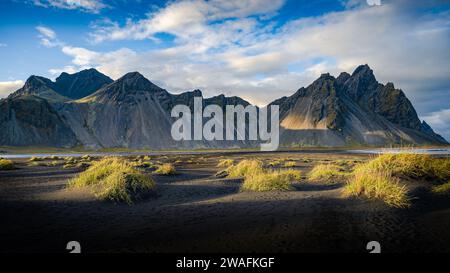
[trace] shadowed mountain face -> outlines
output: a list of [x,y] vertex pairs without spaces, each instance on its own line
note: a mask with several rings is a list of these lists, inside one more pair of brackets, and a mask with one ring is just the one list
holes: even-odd
[[[68,146],[81,145],[93,148],[121,147],[162,149],[173,148],[195,148],[206,147],[217,148],[254,146],[255,142],[241,141],[191,141],[175,142],[171,136],[171,126],[175,119],[170,116],[173,106],[181,104],[194,108],[194,97],[203,97],[202,92],[198,90],[177,94],[172,94],[154,84],[137,72],[128,73],[118,80],[114,81],[94,69],[89,69],[71,75],[64,73],[54,82],[43,77],[31,76],[23,87],[0,102],[0,127],[1,145],[30,146],[34,145],[57,146]],[[389,144],[438,144],[447,142],[434,132],[428,124],[420,121],[412,105],[401,90],[395,89],[392,83],[384,85],[377,82],[372,71],[366,64],[357,68],[352,75],[345,73],[336,78],[328,74],[324,74],[306,88],[302,88],[290,97],[283,97],[270,104],[280,106],[280,142],[286,146],[297,145],[341,146],[356,144],[384,145]],[[213,104],[219,105],[223,110],[227,104],[248,106],[248,102],[238,97],[219,96],[203,99],[203,107]]]
[[73,74],[63,73],[57,78],[54,86],[56,91],[60,94],[66,97],[73,99],[79,99],[87,96],[105,85],[114,82],[110,78],[94,69],[89,69]]
[[0,145],[17,146],[37,146],[70,147],[75,146],[78,142],[75,135],[72,130],[63,119],[55,110],[48,101],[33,95],[24,95],[18,97],[5,99],[0,101]]

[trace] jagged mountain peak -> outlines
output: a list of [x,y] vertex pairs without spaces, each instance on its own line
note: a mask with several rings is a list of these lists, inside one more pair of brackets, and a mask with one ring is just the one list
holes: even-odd
[[24,87],[31,88],[38,88],[44,85],[51,87],[53,86],[53,82],[49,79],[44,77],[33,75],[26,80]]
[[49,79],[44,77],[32,75],[28,78],[23,87],[19,89],[15,92],[10,95],[9,94],[9,98],[17,98],[23,96],[28,96],[30,95],[42,98],[52,102],[62,102],[70,99],[62,95],[55,91],[55,84]]
[[134,72],[130,72],[126,74],[113,83],[111,84],[114,85],[118,85],[122,86],[122,89],[134,90],[153,91],[161,90],[161,88],[154,84],[140,73],[136,71]]
[[56,79],[55,86],[55,90],[62,95],[68,97],[72,99],[79,99],[87,96],[91,94],[107,84],[108,84],[114,81],[112,79],[93,68],[91,68],[75,73],[71,74],[64,72]]
[[93,77],[95,76],[108,77],[97,70],[98,69],[93,68],[89,68],[89,69],[82,70],[78,72],[74,73],[71,74],[66,72],[62,72],[56,79],[56,83],[57,82],[65,78],[73,76],[81,76],[86,77],[88,76]]
[[446,143],[444,139],[433,132],[430,127],[420,121],[414,108],[402,90],[395,88],[393,83],[382,84],[378,83],[371,68],[367,65],[362,65],[357,67],[352,74],[342,73],[336,79],[327,73],[323,74],[308,87],[299,89],[295,94],[290,97],[278,99],[273,104],[280,104],[281,124],[285,131],[284,141],[300,141],[308,144],[333,145],[344,145],[350,143],[374,144],[391,143]]

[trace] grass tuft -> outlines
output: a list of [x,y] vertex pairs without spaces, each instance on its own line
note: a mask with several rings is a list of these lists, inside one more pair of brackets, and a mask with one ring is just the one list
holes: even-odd
[[1,159],[0,157],[0,170],[11,170],[15,168],[14,166],[14,162],[10,160],[6,159]]
[[159,166],[158,167],[154,172],[155,174],[164,175],[174,175],[176,174],[176,170],[173,164],[167,163]]
[[375,171],[369,169],[365,171],[358,171],[352,176],[343,190],[344,196],[364,196],[370,199],[381,199],[388,205],[399,208],[404,208],[409,206],[410,204],[406,188],[400,184],[400,179],[391,175],[389,172]]
[[[436,182],[450,180],[450,159],[435,158],[429,155],[419,154],[386,154],[381,155],[366,163],[357,165],[353,172],[351,177],[344,189],[344,195],[349,196],[365,196],[369,198],[381,199],[386,203],[394,207],[405,207],[409,206],[410,201],[407,195],[407,190],[405,186],[400,186],[401,179],[413,179],[432,180]],[[450,185],[448,183],[433,187],[433,192],[438,193],[445,193],[450,191]]]
[[284,167],[289,168],[296,167],[296,162],[294,161],[287,161],[289,162],[285,162]]
[[228,177],[233,178],[244,178],[244,182],[242,185],[241,190],[246,191],[284,191],[293,190],[292,181],[301,179],[301,172],[293,169],[283,170],[265,170],[263,167],[263,163],[259,160],[243,160],[238,164],[227,169]]
[[441,185],[435,186],[433,187],[432,191],[437,194],[448,195],[450,195],[450,181]]
[[96,162],[95,162],[85,171],[81,173],[75,178],[69,181],[68,188],[73,188],[90,187],[97,198],[104,200],[109,200],[117,202],[124,202],[131,204],[137,195],[143,192],[151,190],[155,188],[155,184],[151,177],[148,176],[133,168],[132,164],[128,161],[122,158],[114,157],[108,157]]
[[288,191],[293,189],[292,185],[292,181],[293,177],[292,175],[283,171],[268,171],[264,172],[255,172],[250,175],[245,177],[244,182],[240,190],[249,191],[256,191],[260,192],[269,191]]
[[42,161],[45,159],[43,158],[34,156],[32,157],[27,161],[32,162]]
[[308,179],[312,181],[317,181],[326,180],[329,182],[333,182],[337,179],[341,179],[345,178],[348,174],[343,169],[343,168],[337,165],[333,164],[319,164],[315,166],[314,166],[312,170],[310,171],[308,175]]
[[233,164],[234,166],[234,160],[232,159],[221,159],[218,164],[217,167],[222,168],[227,168],[232,166]]
[[400,176],[408,178],[423,179],[429,179],[446,180],[450,179],[450,158],[441,159],[432,157],[432,156],[424,154],[384,154],[365,164],[363,164],[357,167],[364,166],[364,168],[369,168],[373,170],[379,170],[383,171],[388,170],[395,176]]
[[254,173],[258,173],[263,171],[263,162],[259,160],[242,160],[242,161],[237,164],[237,165],[229,167],[227,170],[228,174],[228,177],[233,178],[239,178],[248,176],[253,174]]

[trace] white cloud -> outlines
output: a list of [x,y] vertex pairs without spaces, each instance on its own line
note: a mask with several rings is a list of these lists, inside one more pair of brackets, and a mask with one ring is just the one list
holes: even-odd
[[46,47],[52,47],[61,46],[64,44],[58,40],[56,34],[54,30],[50,28],[42,26],[39,26],[35,28],[39,33],[40,43]]
[[78,72],[84,68],[77,67],[79,68],[69,65],[59,69],[51,69],[50,68],[49,73],[54,76],[59,76],[61,73],[65,72],[71,74]]
[[208,1],[204,0],[187,0],[181,1],[170,2],[167,6],[154,12],[149,13],[146,18],[135,22],[128,20],[126,25],[122,27],[116,22],[104,21],[95,27],[96,31],[92,35],[96,42],[111,40],[136,39],[136,40],[151,39],[157,33],[162,32],[171,33],[183,37],[200,34],[206,30],[205,24],[214,21],[227,19],[244,18],[253,15],[265,15],[275,13],[284,4],[284,0],[212,0]]
[[442,136],[448,140],[450,140],[450,109],[445,109],[443,110],[431,113],[428,115],[423,117],[424,120],[436,131],[442,134]]
[[0,82],[0,98],[2,98],[6,97],[11,93],[17,90],[23,86],[24,84],[25,83],[21,80],[16,80],[18,81],[12,81]]
[[[382,82],[390,81],[404,90],[422,117],[439,109],[448,108],[450,81],[448,77],[450,73],[450,12],[423,12],[427,4],[400,0],[378,6],[360,5],[341,12],[335,12],[316,17],[304,18],[288,22],[280,28],[275,28],[270,20],[264,22],[252,15],[263,15],[275,12],[282,4],[282,0],[272,7],[268,1],[251,1],[251,3],[259,2],[261,6],[246,4],[242,1],[193,1],[177,1],[164,8],[149,14],[147,19],[136,21],[130,21],[123,27],[109,21],[106,26],[98,27],[93,35],[98,41],[130,39],[155,39],[154,34],[160,32],[170,33],[176,37],[172,47],[141,52],[126,48],[105,52],[100,52],[78,47],[66,46],[61,47],[64,53],[73,58],[71,66],[76,68],[92,66],[116,79],[127,72],[137,70],[162,87],[175,92],[199,88],[208,96],[224,93],[228,95],[238,95],[258,104],[265,104],[279,97],[289,95],[302,86],[308,85],[322,73],[328,72],[337,76],[340,71],[352,72],[357,65],[368,63],[374,70],[377,78]],[[183,11],[189,16],[182,16]]]
[[35,28],[45,37],[49,39],[55,39],[56,37],[56,33],[51,29],[47,27],[39,26]]
[[85,12],[94,13],[99,13],[103,9],[108,6],[100,0],[34,0],[33,3],[38,6],[45,7],[53,7],[61,9],[74,10],[78,9]]

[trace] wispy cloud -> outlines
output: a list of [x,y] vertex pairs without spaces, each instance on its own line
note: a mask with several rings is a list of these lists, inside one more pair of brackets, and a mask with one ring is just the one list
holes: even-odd
[[268,15],[273,14],[283,6],[285,0],[212,0],[208,1],[204,0],[187,0],[181,1],[170,2],[167,6],[156,11],[148,13],[147,18],[136,21],[128,20],[125,26],[121,26],[116,22],[108,20],[96,25],[95,27],[96,31],[91,34],[97,43],[107,40],[116,40],[133,39],[137,40],[148,39],[152,39],[155,34],[161,32],[170,33],[182,38],[195,35],[200,35],[209,29],[205,26],[211,22],[217,22],[221,20],[226,20],[244,18],[251,16],[264,15],[265,19]]
[[39,33],[40,43],[45,46],[48,47],[52,47],[61,46],[64,44],[58,40],[57,37],[57,36],[54,30],[50,28],[42,26],[39,26],[35,28]]
[[94,13],[99,13],[103,9],[108,6],[100,0],[33,0],[33,2],[36,6],[47,7],[52,7],[61,9],[74,10],[80,10],[85,12]]
[[15,91],[24,85],[24,83],[22,80],[18,80],[16,81],[12,81],[0,82],[0,98],[2,98],[6,97],[11,93]]

